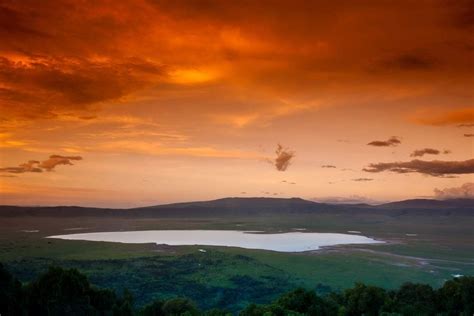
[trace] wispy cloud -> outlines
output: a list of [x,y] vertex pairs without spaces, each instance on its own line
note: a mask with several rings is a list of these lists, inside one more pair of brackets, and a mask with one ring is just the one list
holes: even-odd
[[430,148],[425,148],[423,149],[416,150],[409,156],[414,157],[421,157],[427,154],[434,155],[438,155],[442,153],[444,154],[448,154],[452,152],[449,150],[445,150],[441,151],[436,149]]
[[363,169],[363,171],[375,173],[387,171],[398,173],[418,173],[433,176],[440,177],[464,174],[470,174],[474,173],[474,158],[469,160],[461,161],[442,161],[436,160],[432,161],[414,160],[406,162],[389,162],[373,163]]
[[55,155],[51,155],[48,159],[41,162],[40,167],[47,171],[52,171],[56,166],[61,165],[73,165],[72,161],[75,161],[82,160],[82,156],[67,156]]
[[351,196],[343,197],[336,196],[320,197],[316,197],[312,199],[314,201],[323,203],[336,204],[354,204],[361,203],[374,204],[378,202],[367,197],[358,195],[349,195]]
[[470,182],[472,183],[465,183],[459,187],[454,187],[441,189],[435,188],[434,191],[435,197],[439,199],[443,199],[464,198],[474,198],[474,183]]
[[43,161],[34,160],[30,160],[15,167],[8,167],[0,168],[0,172],[19,174],[22,173],[30,173],[28,172],[36,173],[40,173],[44,171],[53,171],[57,165],[73,165],[72,161],[76,160],[82,160],[82,157],[78,156],[71,156],[51,155],[49,158]]
[[393,136],[387,140],[384,141],[376,140],[368,143],[367,145],[379,147],[384,147],[397,146],[402,143],[401,142],[399,138],[395,136]]
[[429,57],[418,54],[402,54],[386,61],[382,62],[380,66],[385,68],[402,70],[411,71],[419,71],[428,70],[432,69],[435,65],[433,61]]
[[422,111],[412,117],[413,121],[419,124],[426,125],[440,126],[457,124],[457,126],[465,127],[473,125],[474,119],[474,108],[470,107],[452,110],[438,111],[428,110]]
[[352,180],[352,181],[359,182],[367,182],[375,180],[371,178],[355,178],[353,179]]

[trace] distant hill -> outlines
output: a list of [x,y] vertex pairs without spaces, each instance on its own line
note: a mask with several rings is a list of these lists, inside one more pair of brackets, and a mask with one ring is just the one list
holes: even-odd
[[406,200],[388,203],[376,206],[379,208],[388,209],[441,209],[462,208],[466,207],[467,208],[471,207],[472,209],[474,206],[474,199],[454,199],[444,200],[422,199],[409,199],[411,200]]
[[474,216],[474,199],[437,200],[423,199],[417,199],[394,202],[374,206],[365,204],[331,204],[319,203],[298,198],[256,198],[225,198],[211,201],[189,202],[128,209],[114,209],[79,207],[73,206],[39,207],[0,206],[0,217],[30,216],[57,217],[178,217],[182,218],[191,217],[233,217],[282,215],[291,216],[301,214],[321,214],[325,213],[344,214],[382,214],[392,216],[397,216],[409,214],[414,215],[442,215],[446,216],[453,215]]

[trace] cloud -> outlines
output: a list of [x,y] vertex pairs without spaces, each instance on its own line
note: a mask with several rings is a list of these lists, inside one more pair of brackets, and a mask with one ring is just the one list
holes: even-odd
[[456,126],[459,127],[461,128],[462,127],[474,127],[474,123],[470,123],[468,124],[460,124]]
[[398,56],[383,63],[382,66],[390,68],[398,69],[403,70],[426,70],[433,69],[434,65],[433,61],[425,56],[418,55],[412,54],[403,54]]
[[[423,149],[416,150],[409,156],[414,157],[421,157],[426,154],[437,155],[441,153],[441,151],[436,149],[430,148],[425,148]],[[443,152],[444,154],[448,154],[451,152],[448,150],[444,150]]]
[[469,134],[464,134],[464,137],[474,137],[474,134],[472,133],[467,133]]
[[336,166],[332,165],[322,165],[321,168],[338,168]]
[[470,174],[474,173],[474,159],[463,161],[443,161],[435,160],[431,161],[415,160],[404,162],[373,163],[362,170],[364,171],[375,173],[387,171],[398,173],[419,173],[432,176],[441,177],[448,177],[453,175],[466,174]]
[[51,155],[48,159],[43,161],[31,160],[27,162],[23,163],[16,167],[8,167],[0,168],[0,172],[11,173],[17,174],[30,172],[35,173],[40,173],[44,171],[44,170],[49,171],[53,171],[56,166],[61,165],[74,165],[71,161],[76,160],[82,160],[82,157],[78,156],[71,156]]
[[[112,6],[106,1],[99,0],[84,6],[80,2],[57,0],[53,1],[9,1],[0,5],[0,36],[3,45],[0,52],[8,60],[3,78],[8,85],[4,91],[9,100],[31,105],[38,114],[77,104],[98,103],[115,100],[161,82],[161,74],[177,76],[176,81],[202,80],[223,73],[223,82],[233,81],[252,90],[274,90],[279,95],[289,92],[313,91],[318,86],[317,96],[327,91],[334,96],[333,86],[354,89],[358,86],[374,92],[374,85],[392,85],[395,91],[417,89],[405,84],[418,69],[416,84],[423,84],[433,78],[459,88],[459,81],[471,75],[471,52],[466,46],[471,35],[463,29],[442,24],[451,21],[469,21],[470,4],[447,5],[440,10],[438,2],[357,4],[343,1],[327,2],[297,0],[294,4],[287,1],[249,1],[241,2],[210,0],[205,1],[205,7],[198,1],[121,1],[120,5]],[[375,75],[366,71],[372,60],[384,60],[395,68],[414,70],[409,73]],[[423,70],[432,66],[434,60],[442,66],[428,72]],[[449,41],[439,41],[437,37],[441,30]],[[368,21],[383,25],[382,29],[373,28]],[[245,125],[249,117],[235,123]],[[129,57],[134,55],[138,62],[130,62]],[[351,51],[350,56],[339,52]],[[425,56],[424,51],[429,51],[431,56]],[[380,34],[392,34],[386,38]]]
[[[91,110],[93,105],[108,101],[117,100],[145,87],[158,78],[163,77],[164,72],[161,66],[137,58],[111,61],[100,61],[82,58],[44,57],[29,57],[19,62],[0,56],[0,80],[3,86],[0,92],[0,101],[11,109],[15,115],[24,118],[53,118],[63,112]],[[86,120],[95,117],[89,114],[84,116]],[[18,106],[12,109],[12,105]],[[26,105],[30,105],[26,111]],[[61,107],[56,106],[61,103]],[[0,110],[4,110],[1,105]]]
[[41,172],[43,171],[39,166],[40,162],[35,160],[28,160],[30,161],[21,164],[17,167],[10,167],[0,168],[0,172],[13,173],[37,172]]
[[361,203],[374,204],[378,202],[367,197],[362,196],[358,195],[349,195],[351,196],[343,197],[332,196],[326,197],[316,197],[311,200],[322,203],[337,204],[356,204]]
[[443,199],[464,198],[469,198],[474,199],[474,183],[465,183],[459,187],[446,188],[442,189],[435,188],[434,191],[435,197],[438,199]]
[[402,143],[401,142],[399,138],[395,136],[392,136],[392,137],[385,141],[380,141],[378,140],[370,142],[367,145],[379,147],[397,146]]
[[466,127],[471,125],[474,121],[474,107],[467,107],[453,110],[439,111],[428,110],[420,112],[411,119],[418,124],[427,125],[438,126],[458,124],[456,125],[459,126]]
[[356,179],[352,179],[352,181],[361,182],[365,182],[372,181],[375,179],[369,178],[354,178]]
[[56,166],[61,165],[72,165],[74,164],[70,161],[78,160],[82,160],[82,156],[66,156],[56,155],[52,155],[46,160],[41,162],[40,167],[47,171],[52,171]]
[[287,148],[285,148],[280,144],[278,144],[275,152],[276,156],[277,157],[273,160],[269,160],[275,167],[278,171],[286,171],[295,155],[295,153]]

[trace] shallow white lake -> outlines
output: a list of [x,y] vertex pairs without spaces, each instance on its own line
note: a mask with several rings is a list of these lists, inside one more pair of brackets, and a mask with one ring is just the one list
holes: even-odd
[[132,243],[150,243],[163,244],[175,246],[182,245],[194,245],[217,246],[239,247],[249,249],[258,249],[282,252],[299,252],[316,250],[324,246],[329,246],[347,244],[366,244],[383,243],[383,242],[359,235],[332,233],[316,233],[294,232],[270,234],[255,232],[212,230],[151,230],[149,231],[131,231],[87,233],[50,236],[46,238],[55,238],[69,240],[102,241],[107,242]]

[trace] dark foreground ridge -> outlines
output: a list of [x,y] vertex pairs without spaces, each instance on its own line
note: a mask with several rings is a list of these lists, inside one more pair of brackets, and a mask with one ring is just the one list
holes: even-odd
[[433,200],[429,199],[414,199],[378,205],[356,204],[343,205],[319,203],[298,198],[224,198],[219,200],[170,204],[130,209],[115,209],[69,206],[41,207],[0,206],[0,217],[34,216],[69,217],[124,217],[131,218],[138,217],[149,218],[172,217],[231,217],[275,215],[320,214],[328,213],[339,214],[384,214],[396,216],[408,213],[416,215],[451,215],[474,216],[474,199]]
[[[126,316],[138,315],[147,316],[222,316],[233,315],[228,311],[216,309],[201,312],[195,303],[185,298],[156,299],[145,306],[135,306],[133,294],[126,289],[120,296],[110,289],[98,288],[90,284],[86,276],[75,269],[65,269],[58,267],[53,267],[33,281],[27,284],[22,284],[15,278],[0,263],[0,312],[1,316],[28,315],[103,315]],[[428,285],[422,284],[406,283],[396,290],[389,290],[359,283],[343,292],[332,292],[320,297],[313,291],[300,288],[285,294],[269,304],[263,305],[250,304],[237,314],[243,316],[293,316],[306,315],[313,316],[391,315],[474,315],[474,277],[461,277],[447,281],[440,289],[434,289]]]

